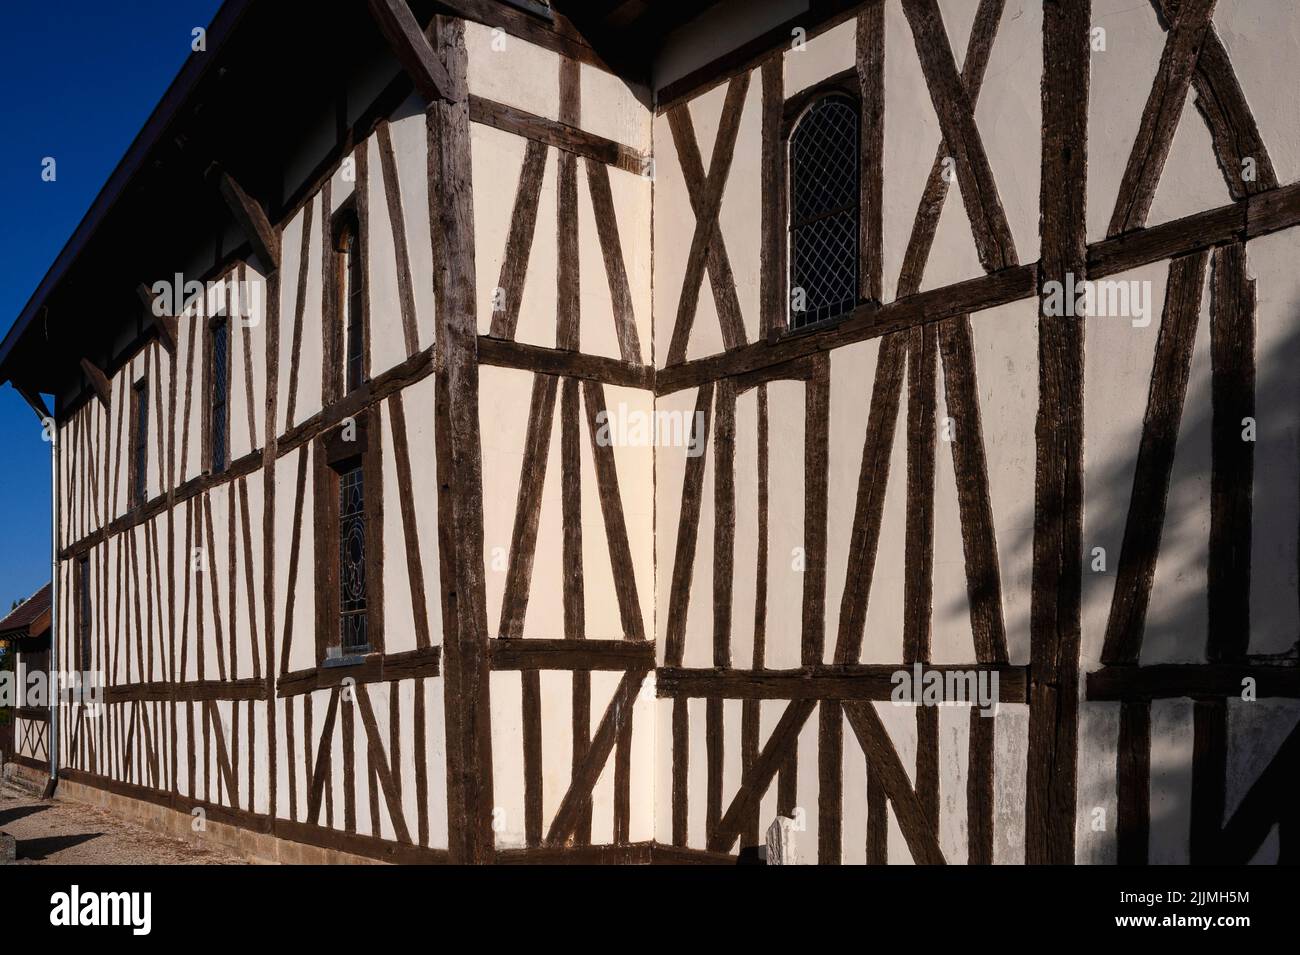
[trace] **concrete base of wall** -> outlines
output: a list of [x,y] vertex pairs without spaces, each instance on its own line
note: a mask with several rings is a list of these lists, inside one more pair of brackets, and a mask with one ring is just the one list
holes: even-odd
[[381,861],[337,850],[317,847],[182,813],[177,810],[61,778],[56,794],[57,800],[82,803],[104,809],[161,834],[189,842],[217,845],[233,851],[249,862],[264,864],[296,864],[319,865],[354,864],[386,864]]
[[48,772],[26,765],[11,761],[4,763],[2,773],[4,781],[36,796],[40,797],[49,779]]

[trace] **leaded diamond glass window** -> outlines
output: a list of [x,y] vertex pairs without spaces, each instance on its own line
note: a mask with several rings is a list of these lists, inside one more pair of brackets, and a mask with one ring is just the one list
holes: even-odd
[[211,373],[212,377],[210,427],[210,468],[213,473],[224,471],[228,462],[228,408],[229,346],[228,323],[223,321],[211,326]]
[[341,648],[344,653],[360,652],[370,649],[367,629],[366,538],[365,493],[363,467],[359,463],[339,473],[339,599]]
[[791,291],[791,328],[798,328],[844,315],[857,304],[859,250],[859,144],[857,104],[845,97],[829,96],[816,101],[800,119],[790,139],[791,190],[790,219]]

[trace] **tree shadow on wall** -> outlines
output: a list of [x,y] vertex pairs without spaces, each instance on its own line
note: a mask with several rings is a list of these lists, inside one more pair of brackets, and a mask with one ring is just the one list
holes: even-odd
[[[1162,528],[1155,545],[1121,554],[1148,394],[1133,395],[1142,405],[1137,426],[1120,430],[1085,412],[1081,686],[1076,857],[1081,862],[1115,862],[1114,816],[1119,703],[1086,701],[1086,674],[1097,670],[1120,561],[1154,559],[1154,577],[1143,632],[1140,664],[1205,663],[1208,625],[1207,570],[1210,525],[1212,409],[1207,316],[1203,307],[1192,356]],[[1248,662],[1295,666],[1300,648],[1300,559],[1296,550],[1300,531],[1300,308],[1291,307],[1286,334],[1265,333],[1257,307],[1254,469]],[[1187,862],[1191,811],[1192,701],[1172,700],[1153,703],[1149,861]],[[1295,700],[1261,700],[1245,711],[1245,704],[1230,700],[1225,814],[1230,817],[1300,717]],[[1000,562],[1017,549],[1033,553],[1033,494],[1029,494],[1014,522],[996,522],[1017,532],[999,539]],[[954,625],[970,613],[965,598],[936,609],[935,626]],[[1105,832],[1092,832],[1092,806],[1111,807]],[[1029,647],[1028,633],[1010,633],[1013,662],[1026,661],[1015,649]],[[1275,828],[1257,857],[1271,860],[1277,852]],[[1087,368],[1088,395],[1096,396],[1099,369]],[[1097,546],[1105,550],[1105,570],[1093,570]],[[1160,325],[1163,303],[1153,303],[1152,324]],[[1212,263],[1208,263],[1203,296],[1209,297]],[[1085,344],[1095,323],[1118,320],[1094,317],[1085,332]],[[1135,521],[1160,519],[1154,514],[1134,514]],[[1085,346],[1085,359],[1100,360]],[[975,588],[993,589],[986,580]]]

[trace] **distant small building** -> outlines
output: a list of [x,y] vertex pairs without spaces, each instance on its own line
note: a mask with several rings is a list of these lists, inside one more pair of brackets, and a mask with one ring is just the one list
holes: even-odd
[[[46,584],[7,614],[0,622],[0,644],[14,654],[15,686],[23,686],[28,672],[49,669],[51,620],[51,587]],[[5,708],[6,721],[0,725],[0,750],[4,762],[13,762],[32,770],[48,773],[49,765],[48,739],[49,713],[48,708],[17,705]]]

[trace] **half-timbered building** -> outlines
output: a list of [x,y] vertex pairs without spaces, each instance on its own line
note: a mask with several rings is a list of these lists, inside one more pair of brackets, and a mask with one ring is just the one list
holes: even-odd
[[[735,862],[780,815],[804,862],[1276,862],[1296,817],[1300,529],[1300,281],[1293,267],[1300,218],[1297,11],[1243,0],[725,0],[687,5],[626,0],[379,0],[322,6],[228,0],[0,347],[0,371],[56,429],[55,668],[101,672],[102,700],[65,692],[49,730],[59,790],[235,840],[251,854],[279,860]],[[900,704],[898,689],[911,678],[941,691]]]

